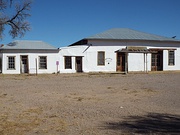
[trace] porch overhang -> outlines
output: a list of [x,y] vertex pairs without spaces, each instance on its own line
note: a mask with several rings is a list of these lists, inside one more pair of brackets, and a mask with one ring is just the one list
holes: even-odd
[[155,52],[166,50],[178,50],[175,48],[151,48],[148,50],[153,51],[157,51]]
[[145,53],[143,54],[152,53],[157,53],[158,51],[169,50],[178,50],[175,48],[151,48],[147,49],[147,47],[135,46],[128,46],[125,48],[120,49],[114,52],[116,52],[116,53],[120,52],[125,53]]
[[153,53],[158,51],[155,50],[147,49],[147,47],[145,47],[135,46],[136,47],[132,46],[134,47],[128,46],[126,48],[120,49],[114,52],[116,52],[116,53],[120,52],[125,53]]

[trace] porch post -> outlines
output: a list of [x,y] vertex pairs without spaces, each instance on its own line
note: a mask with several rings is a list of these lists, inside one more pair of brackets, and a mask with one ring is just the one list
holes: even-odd
[[129,73],[128,72],[128,53],[125,53],[125,74]]
[[145,58],[145,53],[142,54],[144,54],[144,72],[146,72],[145,68],[146,64],[145,63],[146,63]]
[[147,52],[146,54],[146,73],[148,73],[148,65],[147,62],[148,64],[147,57]]
[[35,59],[36,67],[36,77],[38,73],[38,71],[37,67],[38,69],[37,64],[37,58]]

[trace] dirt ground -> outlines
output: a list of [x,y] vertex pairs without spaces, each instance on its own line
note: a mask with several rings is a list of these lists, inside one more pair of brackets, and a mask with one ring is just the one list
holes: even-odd
[[180,134],[180,72],[163,73],[165,72],[159,73],[139,74],[130,74],[126,75],[122,74],[97,74],[93,73],[89,74],[76,74],[40,75],[36,76],[30,75],[0,75],[0,135],[80,135],[105,135],[138,134]]

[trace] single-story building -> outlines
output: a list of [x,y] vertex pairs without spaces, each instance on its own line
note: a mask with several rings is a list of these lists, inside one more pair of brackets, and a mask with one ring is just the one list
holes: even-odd
[[106,31],[83,39],[72,44],[67,47],[61,48],[59,53],[60,57],[60,65],[62,65],[60,68],[60,72],[66,73],[85,72],[117,72],[140,71],[146,72],[151,71],[161,71],[176,70],[180,70],[180,40],[175,39],[142,32],[130,29],[124,28],[119,28],[117,29],[111,29]]
[[57,68],[56,63],[57,65],[59,61],[59,57],[58,55],[59,49],[56,48],[44,42],[40,41],[15,41],[11,43],[10,43],[5,46],[2,45],[0,48],[0,69],[1,73],[6,74],[17,74],[26,73],[33,74],[48,73],[52,73],[57,72],[58,69]]
[[66,47],[56,48],[44,42],[40,41],[15,41],[5,46],[0,46],[0,69],[1,73],[6,74],[16,74],[27,73],[31,74],[48,73],[58,73],[56,72],[65,73],[88,72],[128,72],[139,71],[143,72],[154,71],[167,71],[180,70],[180,40],[175,39],[142,32],[130,29],[124,28],[119,28],[115,29],[111,29],[101,33],[90,36],[80,40]]

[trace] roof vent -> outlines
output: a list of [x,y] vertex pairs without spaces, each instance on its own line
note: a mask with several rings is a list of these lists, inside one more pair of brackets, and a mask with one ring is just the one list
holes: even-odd
[[8,46],[15,46],[17,44],[13,42],[14,43],[10,43],[6,45]]

